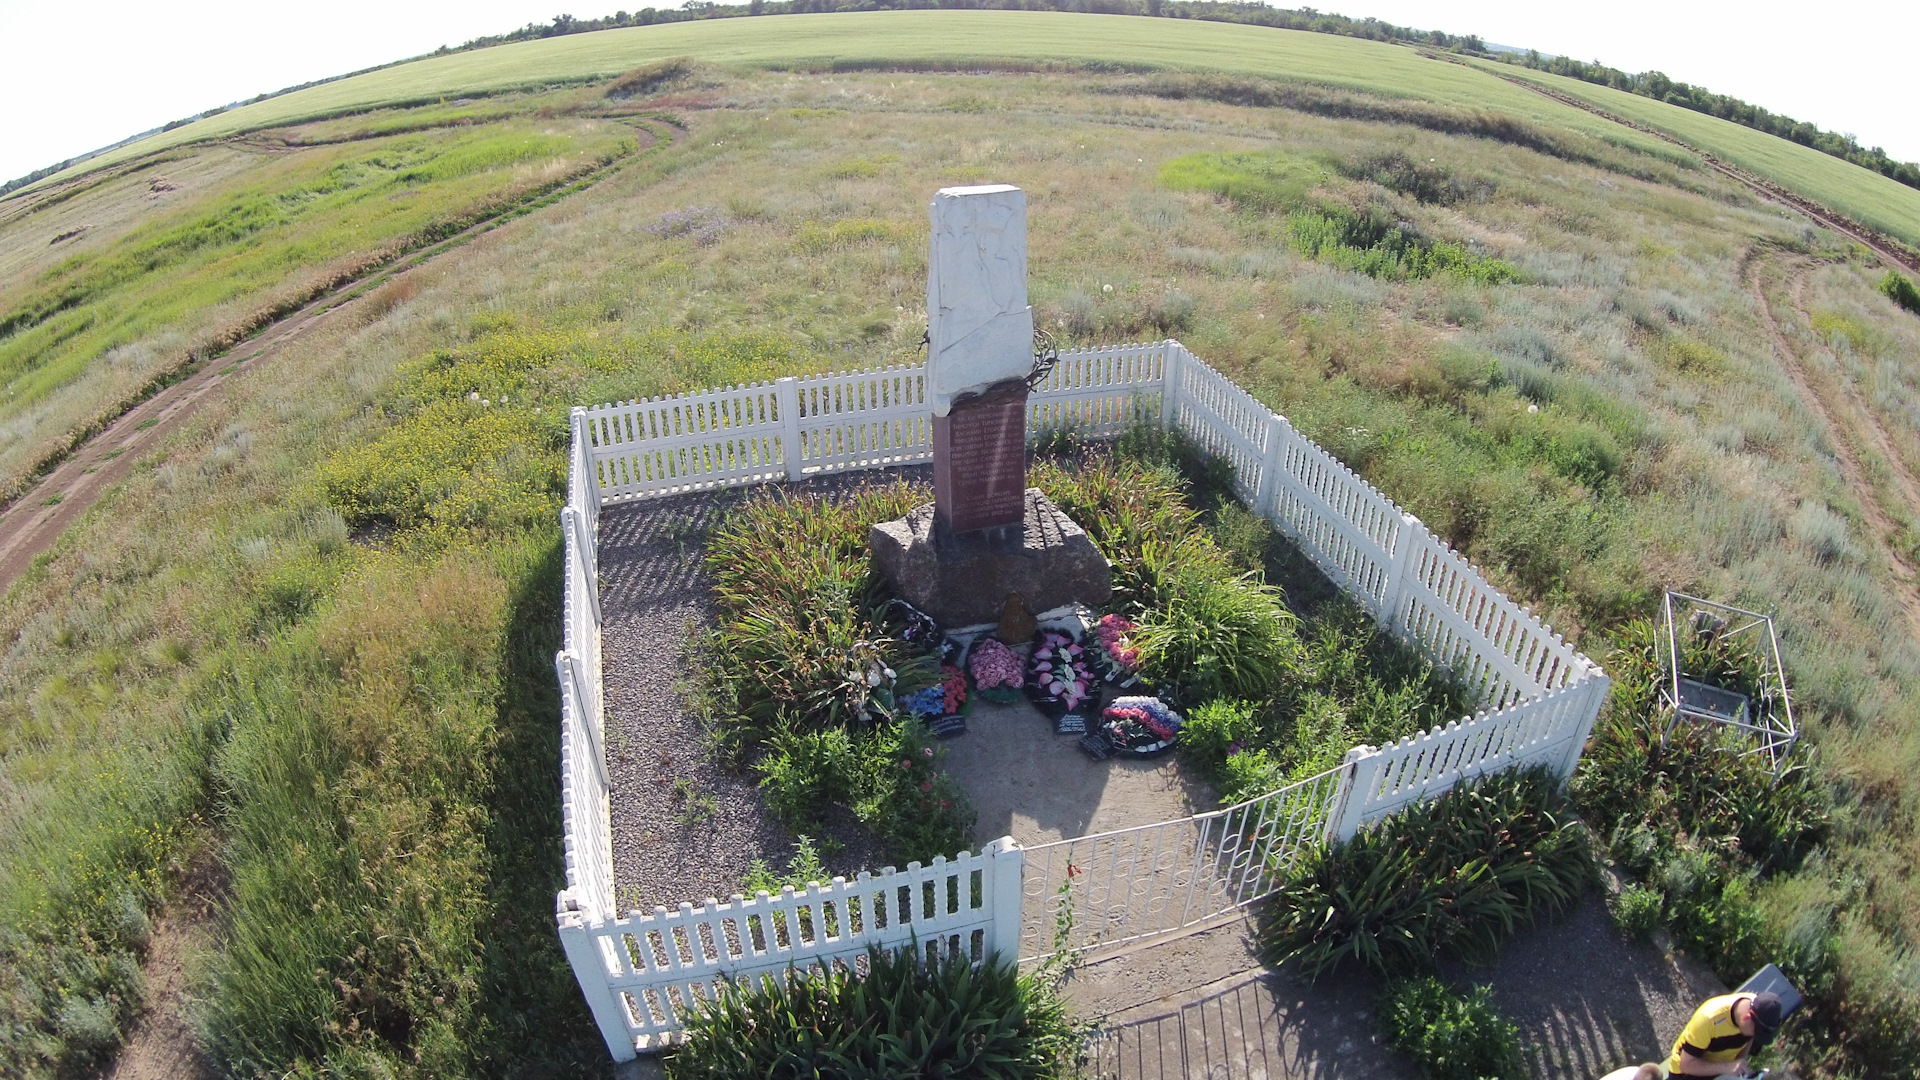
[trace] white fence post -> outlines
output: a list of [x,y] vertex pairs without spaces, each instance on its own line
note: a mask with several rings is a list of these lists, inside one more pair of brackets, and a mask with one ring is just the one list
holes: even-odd
[[782,453],[789,480],[800,480],[803,475],[799,405],[799,396],[797,390],[797,379],[793,377],[781,377],[775,381],[777,405],[783,427],[782,442]]
[[1368,805],[1378,784],[1383,755],[1370,746],[1361,745],[1348,750],[1344,762],[1348,767],[1344,796],[1339,807],[1332,838],[1340,842],[1351,840],[1364,822]]
[[618,1063],[633,1060],[637,1055],[623,1006],[609,984],[607,966],[581,912],[563,910],[557,919],[559,934],[570,965],[613,1059]]
[[1185,349],[1176,342],[1169,340],[1164,347],[1161,427],[1171,427],[1177,419],[1178,399],[1182,391],[1182,367]]
[[993,929],[989,951],[1009,963],[1019,960],[1023,917],[1023,897],[1024,853],[1012,836],[1003,836],[981,850],[990,860],[990,878],[984,900],[992,911]]
[[1383,598],[1382,623],[1392,637],[1402,637],[1405,632],[1404,620],[1406,581],[1413,548],[1424,539],[1425,530],[1422,522],[1412,514],[1402,510],[1399,529],[1387,577],[1387,588]]
[[1286,420],[1277,414],[1269,413],[1261,473],[1253,511],[1264,518],[1268,516],[1279,486],[1279,474],[1288,424]]
[[586,591],[593,623],[593,628],[597,629],[603,625],[602,613],[594,555],[582,514],[576,507],[568,506],[561,510],[563,528],[573,542],[567,546],[572,547],[586,585]]
[[1579,707],[1581,714],[1577,722],[1577,733],[1557,771],[1563,783],[1570,780],[1582,756],[1585,744],[1603,706],[1611,684],[1611,679],[1595,667],[1587,680],[1587,690]]
[[602,734],[596,721],[603,717],[597,696],[590,696],[578,657],[563,651],[556,654],[556,674],[564,685],[570,685],[583,713],[580,717],[581,727],[587,737],[587,751],[592,757],[595,773],[603,792],[611,790],[609,774],[606,766]]

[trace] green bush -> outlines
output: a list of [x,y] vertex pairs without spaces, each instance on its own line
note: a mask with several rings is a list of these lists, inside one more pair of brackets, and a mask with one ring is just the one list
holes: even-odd
[[1628,885],[1609,900],[1609,912],[1616,926],[1639,940],[1648,940],[1655,931],[1664,927],[1664,896],[1657,890],[1638,885]]
[[1678,943],[1693,955],[1709,962],[1723,979],[1735,984],[1768,961],[1770,952],[1763,915],[1756,902],[1752,877],[1728,871],[1723,861],[1707,853],[1682,850],[1657,869],[1652,879],[1665,898],[1666,920]]
[[1297,670],[1299,651],[1294,615],[1286,608],[1278,591],[1256,575],[1221,576],[1218,565],[1195,562],[1178,564],[1164,580],[1165,602],[1142,613],[1134,641],[1140,652],[1142,670],[1156,686],[1176,689],[1181,702],[1199,702],[1221,697],[1262,700],[1273,694]]
[[1909,312],[1920,314],[1920,291],[1911,280],[1896,271],[1889,270],[1878,284],[1879,291]]
[[1496,1008],[1489,986],[1475,986],[1465,994],[1456,993],[1438,979],[1430,976],[1393,982],[1376,1004],[1387,1045],[1413,1059],[1426,1080],[1513,1080],[1526,1075],[1517,1027]]
[[906,717],[884,724],[861,739],[853,808],[857,818],[875,831],[898,860],[928,862],[937,855],[951,856],[970,847],[975,813],[963,790],[938,766],[944,753],[922,723]]
[[1260,704],[1223,698],[1187,709],[1188,726],[1183,732],[1182,753],[1208,778],[1226,802],[1247,799],[1334,766],[1357,744],[1383,745],[1472,712],[1471,701],[1422,658],[1387,636],[1355,604],[1331,599],[1303,620],[1300,657],[1275,694]]
[[845,728],[776,733],[766,754],[754,766],[761,776],[759,786],[770,810],[790,828],[802,828],[814,822],[827,805],[846,801],[852,794],[856,777],[856,751],[852,740]]
[[1313,978],[1354,959],[1379,972],[1394,973],[1423,969],[1445,954],[1485,960],[1514,927],[1560,912],[1575,903],[1595,877],[1586,829],[1572,817],[1555,776],[1543,768],[1500,773],[1457,787],[1438,798],[1415,805],[1348,841],[1315,851],[1269,901],[1262,933],[1265,956],[1273,963],[1297,962]]
[[932,683],[934,670],[927,662],[906,655],[884,625],[885,586],[871,564],[866,535],[871,524],[900,517],[925,495],[902,482],[866,489],[842,499],[795,497],[782,492],[758,494],[730,513],[708,541],[707,552],[719,614],[713,662],[760,739],[767,737],[782,724],[816,727],[875,722],[891,714],[895,692],[907,693]]
[[1011,960],[995,958],[975,968],[963,957],[923,962],[910,947],[891,954],[875,948],[866,953],[864,978],[845,967],[762,976],[752,984],[727,984],[713,1001],[689,1015],[686,1041],[665,1058],[668,1075],[678,1080],[704,1077],[828,1080],[891,1080],[898,1077],[955,1078],[1048,1078],[1068,1075],[1080,1040],[1064,1005],[1047,984],[1020,976]]
[[1288,241],[1303,256],[1341,268],[1389,281],[1415,280],[1448,275],[1485,286],[1520,281],[1519,270],[1502,260],[1476,255],[1460,244],[1431,241],[1390,220],[1378,210],[1363,215],[1340,207],[1295,210],[1287,219]]
[[1257,732],[1256,721],[1258,707],[1249,702],[1227,699],[1219,699],[1199,704],[1185,713],[1186,724],[1181,731],[1181,746],[1203,762],[1223,762],[1250,742]]
[[783,874],[775,874],[763,860],[757,858],[752,861],[742,883],[744,894],[751,896],[763,891],[773,895],[779,895],[785,887],[790,886],[797,890],[808,887],[810,883],[824,883],[832,881],[832,876],[820,860],[818,849],[811,837],[801,834],[794,845],[794,851]]

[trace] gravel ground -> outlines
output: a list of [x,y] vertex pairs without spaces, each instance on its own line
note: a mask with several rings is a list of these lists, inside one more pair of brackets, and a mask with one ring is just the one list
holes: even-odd
[[1565,918],[1525,928],[1504,942],[1495,961],[1487,967],[1448,966],[1444,973],[1460,982],[1489,982],[1501,1009],[1518,1025],[1535,1078],[1598,1077],[1617,1067],[1663,1059],[1699,1002],[1728,990],[1708,969],[1680,954],[1634,940],[1611,923],[1602,892],[1593,891]]
[[[730,775],[710,753],[703,722],[688,713],[682,693],[686,644],[712,621],[711,582],[703,567],[704,541],[727,509],[763,489],[747,488],[674,496],[609,508],[600,515],[599,540],[613,847],[617,900],[622,909],[668,906],[736,893],[751,862],[758,857],[777,870],[784,868],[795,839],[767,810],[750,771]],[[829,819],[826,838],[840,847],[822,860],[836,875],[881,868],[884,854],[872,835],[842,811]],[[839,474],[782,487],[832,496],[901,478],[930,482],[930,467]]]

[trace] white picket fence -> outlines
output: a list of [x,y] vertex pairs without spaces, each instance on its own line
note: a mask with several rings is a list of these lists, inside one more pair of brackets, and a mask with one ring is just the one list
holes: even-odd
[[1176,341],[1066,353],[1029,399],[1029,432],[1065,429],[1096,437],[1148,420],[1175,427],[1233,466],[1239,497],[1268,519],[1389,633],[1413,646],[1478,696],[1482,712],[1388,747],[1355,747],[1334,770],[1240,805],[1179,820],[1022,849],[1009,838],[933,866],[884,871],[791,894],[618,915],[614,902],[599,635],[597,522],[603,504],[921,461],[931,457],[931,419],[922,367],[805,377],[574,411],[568,505],[561,513],[566,559],[564,650],[555,658],[562,699],[562,774],[567,886],[558,896],[558,924],[571,964],[616,1060],[674,1037],[683,1016],[721,980],[787,967],[853,962],[870,946],[928,945],[976,958],[992,953],[1030,960],[1137,941],[1225,919],[1273,891],[1279,874],[1311,845],[1355,831],[1476,775],[1538,763],[1570,776],[1609,687],[1605,674],[1404,510]]
[[722,982],[833,965],[855,965],[869,948],[916,948],[929,957],[963,957],[974,962],[1016,952],[1018,921],[995,918],[995,913],[1020,909],[1021,851],[1008,838],[975,853],[861,875],[850,882],[841,877],[797,891],[787,886],[777,898],[761,891],[754,897],[680,904],[676,912],[657,906],[653,913],[564,925],[561,939],[615,1057],[661,1046],[680,1031],[689,1012],[713,997]]

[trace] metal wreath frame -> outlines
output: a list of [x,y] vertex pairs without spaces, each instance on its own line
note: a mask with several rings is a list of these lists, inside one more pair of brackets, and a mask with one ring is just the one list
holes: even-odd
[[[1669,590],[1664,597],[1667,678],[1660,697],[1674,712],[1666,729],[1669,733],[1682,717],[1712,722],[1741,731],[1756,743],[1746,754],[1766,754],[1777,780],[1799,738],[1773,616]],[[1717,614],[1729,625],[1716,633],[1722,637],[1755,636],[1763,668],[1762,704],[1746,721],[1687,706],[1681,695],[1681,681],[1688,680],[1679,662],[1678,624],[1675,618],[1676,600],[1689,611],[1689,632],[1697,633],[1692,624],[1699,613]]]

